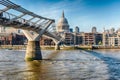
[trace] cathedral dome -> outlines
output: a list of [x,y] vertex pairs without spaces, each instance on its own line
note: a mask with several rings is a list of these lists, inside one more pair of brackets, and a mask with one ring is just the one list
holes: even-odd
[[64,32],[69,31],[69,25],[67,20],[64,15],[64,11],[62,14],[62,16],[59,20],[57,26],[57,31],[60,32]]
[[68,24],[68,22],[66,18],[65,17],[61,17],[58,22],[58,24]]

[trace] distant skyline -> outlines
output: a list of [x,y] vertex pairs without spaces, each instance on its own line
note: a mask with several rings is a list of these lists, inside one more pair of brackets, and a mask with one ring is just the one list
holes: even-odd
[[98,32],[103,31],[103,28],[109,29],[113,27],[116,29],[120,28],[120,0],[10,0],[13,2],[17,4],[22,6],[22,7],[31,11],[39,15],[46,17],[51,18],[56,20],[56,25],[58,21],[62,14],[63,9],[65,13],[65,16],[67,19],[69,23],[70,27],[74,29],[75,26],[78,26],[80,29],[80,31],[89,32],[90,32],[93,26],[95,26],[96,27]]

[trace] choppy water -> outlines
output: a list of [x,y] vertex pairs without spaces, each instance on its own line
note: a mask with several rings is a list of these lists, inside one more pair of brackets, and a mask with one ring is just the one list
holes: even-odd
[[82,50],[64,51],[56,51],[58,52],[52,51],[42,51],[43,59],[45,59],[41,61],[25,62],[24,59],[25,51],[21,51],[5,50],[0,50],[0,80],[120,80],[120,50],[102,50],[86,51]]

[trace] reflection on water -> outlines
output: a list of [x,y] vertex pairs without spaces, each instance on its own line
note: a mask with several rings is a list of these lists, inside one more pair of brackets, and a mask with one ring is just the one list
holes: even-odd
[[[42,66],[42,61],[33,61],[29,62],[26,62],[27,66],[26,68],[26,72],[22,73],[25,75],[24,78],[26,80],[40,80],[41,79],[42,80],[42,78],[39,77],[41,77],[40,73],[41,75],[43,71]],[[45,71],[45,70],[44,69],[44,71]],[[43,79],[43,80],[44,80],[45,79]]]
[[[109,51],[104,50],[90,51],[77,50],[73,51],[42,51],[43,59],[45,60],[37,61],[25,62],[24,59],[25,52],[23,51],[9,51],[1,50],[0,53],[0,80],[119,80],[120,74],[119,75],[120,69],[119,70],[120,65],[120,62],[118,58],[120,58],[120,51],[112,50],[107,50]],[[119,67],[117,67],[118,65]]]

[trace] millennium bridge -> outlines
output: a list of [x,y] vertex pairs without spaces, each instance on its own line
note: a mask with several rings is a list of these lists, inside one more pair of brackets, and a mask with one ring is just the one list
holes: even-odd
[[[56,32],[54,32],[51,30],[49,29],[53,26],[50,25],[52,24],[56,21],[54,19],[50,19],[45,17],[40,16],[26,9],[25,9],[19,5],[18,5],[14,3],[9,0],[0,0],[0,5],[5,7],[1,8],[3,9],[0,9],[0,25],[2,26],[13,27],[18,29],[22,29],[22,30],[24,34],[28,40],[28,42],[26,50],[25,60],[41,60],[42,58],[42,56],[40,46],[40,39],[43,35],[47,37],[52,39],[55,43],[56,44],[55,49],[55,50],[59,50],[60,49],[59,44],[62,39],[61,38]],[[14,11],[21,13],[18,15],[16,15]],[[27,16],[25,15],[29,16],[29,19],[24,18],[24,16]],[[15,10],[13,11],[9,12],[11,11],[9,10]]]

